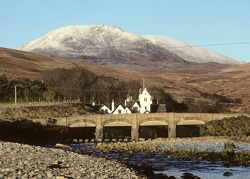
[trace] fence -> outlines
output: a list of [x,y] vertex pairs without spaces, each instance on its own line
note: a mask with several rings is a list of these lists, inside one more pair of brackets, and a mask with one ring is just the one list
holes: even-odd
[[63,101],[57,101],[47,102],[43,101],[37,102],[21,102],[14,104],[16,103],[0,103],[0,108],[14,108],[21,107],[36,106],[40,106],[55,105],[66,103],[78,103],[81,101],[77,100],[65,100]]

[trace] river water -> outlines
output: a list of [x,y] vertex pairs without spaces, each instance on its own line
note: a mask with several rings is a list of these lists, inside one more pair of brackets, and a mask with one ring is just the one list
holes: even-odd
[[[165,174],[168,176],[174,176],[181,179],[182,173],[190,173],[203,179],[221,179],[225,178],[234,179],[250,179],[250,167],[234,166],[227,167],[223,165],[227,162],[223,161],[211,162],[212,161],[199,160],[192,158],[186,158],[179,156],[173,156],[162,153],[150,153],[141,152],[135,153],[130,156],[123,156],[119,154],[104,154],[100,151],[89,149],[85,151],[84,150],[84,154],[88,154],[90,155],[94,153],[99,157],[104,157],[108,159],[120,159],[126,161],[130,164],[135,164],[139,166],[145,164],[148,166],[152,166],[153,169],[157,170],[157,167],[163,171],[154,171],[155,175],[160,173]],[[208,146],[218,151],[222,150],[222,144],[219,143],[215,144],[211,144],[207,145],[207,144],[200,143],[198,144],[191,144],[195,146],[200,145],[199,149],[200,148],[206,149]],[[78,143],[76,144],[70,144],[73,150],[79,150],[87,146],[96,145],[96,143]],[[235,144],[238,150],[238,151],[249,150],[250,152],[250,145],[239,142]],[[223,176],[224,172],[229,172],[233,174],[233,176]],[[47,147],[54,147],[54,145],[47,145]],[[145,155],[150,156],[145,158]]]

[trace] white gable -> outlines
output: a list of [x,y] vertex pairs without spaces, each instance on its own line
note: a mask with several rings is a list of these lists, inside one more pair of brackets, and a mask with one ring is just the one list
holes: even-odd
[[124,108],[120,105],[118,105],[112,113],[113,114],[124,114],[125,112]]
[[102,106],[99,110],[100,113],[103,114],[111,114],[111,110],[105,105],[102,105]]
[[146,88],[141,92],[143,93],[139,94],[139,99],[141,107],[140,113],[145,113],[143,112],[149,111],[150,113],[150,106],[152,103],[151,95],[149,94]]
[[124,109],[124,113],[127,114],[131,114],[132,113],[130,109],[127,107]]
[[140,106],[138,102],[136,100],[131,107],[131,110],[135,113],[139,113],[140,111]]

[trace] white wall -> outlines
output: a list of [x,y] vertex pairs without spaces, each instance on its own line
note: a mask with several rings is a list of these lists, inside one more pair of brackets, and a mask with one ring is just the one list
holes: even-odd
[[152,103],[151,96],[146,89],[146,88],[141,92],[143,93],[139,94],[139,98],[141,107],[140,109],[140,113],[144,113],[145,111],[149,111],[150,113],[150,106]]
[[116,111],[113,111],[113,114],[124,114],[125,112],[124,108],[120,105],[114,110]]
[[[111,114],[112,111],[105,105],[99,110],[100,113],[105,114]],[[105,112],[102,112],[103,111]]]

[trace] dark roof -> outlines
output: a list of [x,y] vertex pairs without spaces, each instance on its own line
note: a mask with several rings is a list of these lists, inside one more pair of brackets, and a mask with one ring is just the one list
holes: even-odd
[[126,105],[127,104],[126,106],[130,108],[137,102],[140,107],[141,107],[140,102],[139,100],[134,100],[130,101],[127,101]]
[[150,113],[147,109],[144,113]]
[[166,113],[166,104],[160,104],[157,110],[157,113]]
[[93,109],[97,111],[98,111],[105,105],[103,104],[95,104],[97,105],[93,106]]
[[127,101],[126,104],[127,107],[131,108],[134,102],[135,101]]
[[128,108],[128,109],[132,114],[132,112],[128,106],[127,105],[124,109]]

